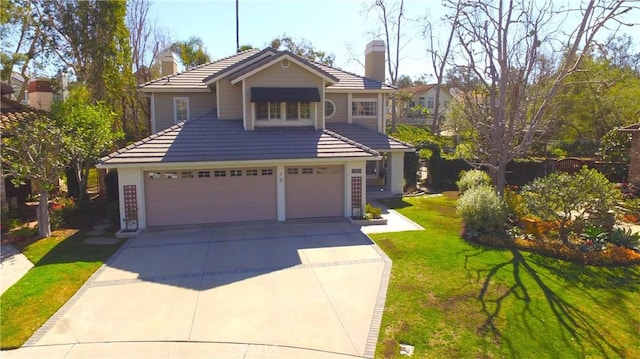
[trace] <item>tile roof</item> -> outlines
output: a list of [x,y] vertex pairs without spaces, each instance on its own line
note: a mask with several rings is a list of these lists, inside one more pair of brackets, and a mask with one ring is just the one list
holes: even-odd
[[15,124],[19,121],[26,121],[39,115],[45,113],[43,111],[37,110],[13,100],[3,96],[4,97],[0,97],[0,131],[4,132],[11,124]]
[[259,127],[252,131],[245,131],[241,120],[218,120],[213,112],[195,119],[183,122],[100,159],[100,163],[104,165],[143,164],[153,164],[195,162],[302,159],[345,158],[376,158],[379,153],[359,143],[350,140],[328,130],[317,130],[311,127]]
[[249,66],[231,74],[230,73],[229,79],[233,81],[233,80],[243,76],[261,67],[278,60],[280,57],[288,56],[298,61],[302,64],[316,70],[318,72],[328,78],[334,81],[338,81],[338,79],[334,76],[318,66],[313,62],[294,54],[287,50],[283,50],[285,51],[280,51],[276,54],[272,56],[259,61]]
[[207,64],[200,65],[191,69],[171,75],[162,77],[158,79],[137,86],[145,91],[163,90],[170,89],[178,91],[186,89],[193,89],[210,90],[205,83],[205,79],[216,74],[221,71],[259,53],[261,51],[256,49],[252,49],[221,59],[217,60]]
[[[241,75],[246,69],[239,69],[243,65],[266,54],[273,53],[277,56],[282,56],[287,53],[293,56],[299,57],[287,51],[277,51],[271,48],[266,48],[262,50],[252,49],[206,64],[175,74],[167,76],[137,86],[143,91],[151,92],[165,90],[174,90],[178,92],[182,90],[194,90],[209,91],[206,82],[220,75],[227,73],[237,77],[235,69],[239,70]],[[335,78],[337,82],[327,87],[328,90],[373,90],[394,91],[395,87],[326,65],[305,59],[300,58],[304,62],[330,78]],[[248,68],[252,68],[264,61],[269,62],[273,59],[263,59]]]
[[399,89],[408,92],[412,94],[415,94],[423,92],[427,92],[436,86],[436,84],[429,84],[425,85],[422,85],[405,87]]
[[415,150],[413,146],[407,143],[403,142],[381,133],[369,129],[357,124],[341,123],[327,123],[326,125],[327,129],[331,131],[363,145],[374,150],[383,152],[392,150],[409,152]]

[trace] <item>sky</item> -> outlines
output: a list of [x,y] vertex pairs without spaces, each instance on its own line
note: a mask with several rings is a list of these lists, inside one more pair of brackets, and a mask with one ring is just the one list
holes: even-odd
[[[353,55],[363,62],[366,43],[377,38],[372,34],[379,30],[376,15],[366,13],[366,1],[350,0],[239,0],[240,34],[240,44],[261,48],[268,46],[272,39],[286,34],[296,39],[306,39],[318,50],[335,55],[335,66],[354,73],[363,74],[364,70],[348,51],[348,47],[352,47]],[[172,41],[181,41],[197,35],[203,40],[208,54],[214,59],[225,57],[234,53],[236,48],[235,26],[235,0],[188,0],[184,1],[170,0],[156,0],[151,3],[150,18],[155,18],[158,27],[168,30]],[[406,22],[407,29],[414,29],[415,36],[405,38],[405,46],[400,63],[399,73],[416,77],[428,71],[429,64],[426,58],[426,42],[420,35],[417,24]],[[424,16],[429,10],[429,4],[440,4],[440,0],[405,0],[405,13],[415,17]]]
[[[380,25],[376,13],[366,11],[368,4],[372,4],[374,0],[239,0],[240,44],[261,48],[268,46],[272,39],[286,34],[298,40],[303,39],[310,41],[315,49],[336,55],[334,66],[358,74],[364,74],[364,68],[354,57],[363,63],[366,44],[376,38],[375,33],[379,33]],[[172,41],[183,41],[195,35],[201,38],[209,55],[213,60],[234,54],[236,47],[235,0],[151,0],[150,18],[155,20],[158,27],[168,32]],[[427,42],[422,35],[423,20],[404,21],[401,56],[399,74],[408,75],[415,79],[427,73],[427,81],[434,81],[427,52]],[[436,31],[442,31],[442,39],[449,35],[441,19],[444,13],[440,0],[405,0],[405,16],[410,19],[418,19],[427,16],[433,21]],[[575,21],[568,21],[565,17],[561,26],[576,26]],[[635,50],[640,52],[640,39],[635,37]],[[626,33],[633,34],[630,29],[625,29]]]

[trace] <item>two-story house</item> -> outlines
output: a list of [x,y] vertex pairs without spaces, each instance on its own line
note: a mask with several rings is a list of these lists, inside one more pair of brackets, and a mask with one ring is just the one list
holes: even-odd
[[374,41],[368,44],[365,55],[365,77],[360,76],[302,58],[288,51],[277,51],[271,48],[245,51],[177,74],[175,57],[169,53],[163,57],[163,77],[140,86],[140,90],[150,95],[153,135],[101,159],[98,167],[118,169],[122,228],[243,221],[340,216],[348,217],[362,213],[366,200],[367,162],[386,165],[388,189],[393,193],[402,193],[404,153],[415,149],[385,135],[385,98],[396,89],[384,84],[384,42]]
[[[401,90],[411,95],[410,100],[401,102],[400,106],[401,122],[410,124],[431,125],[433,121],[436,97],[436,84],[429,84],[402,88]],[[439,105],[439,117],[443,118],[450,104],[454,99],[452,95],[444,89],[440,88],[440,94],[438,99]]]

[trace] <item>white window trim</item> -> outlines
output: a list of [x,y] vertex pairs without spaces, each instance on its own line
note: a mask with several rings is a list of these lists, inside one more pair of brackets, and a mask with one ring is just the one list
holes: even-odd
[[351,102],[350,100],[350,105],[349,112],[353,118],[377,118],[379,114],[369,115],[359,115],[353,114],[353,104],[359,102],[367,102],[374,103],[374,107],[377,113],[378,110],[378,99],[376,98],[352,98]]
[[186,100],[187,116],[186,120],[190,120],[190,108],[189,97],[174,97],[173,100],[174,119],[174,123],[179,123],[178,116],[178,109],[177,102],[182,100]]
[[[315,108],[312,102],[307,102],[309,105],[309,118],[301,118],[301,106],[298,106],[298,117],[292,119],[287,117],[287,102],[278,102],[280,105],[280,117],[274,119],[271,115],[271,104],[276,103],[276,102],[267,102],[268,119],[259,119],[257,116],[257,107],[254,103],[253,108],[254,108],[253,115],[256,124],[265,125],[281,125],[287,123],[290,125],[308,125],[313,123],[314,117],[314,113]],[[295,102],[300,104],[305,102]]]
[[[337,110],[335,103],[335,102],[329,99],[325,99],[325,103],[328,102],[332,104],[333,108],[333,112],[329,115],[326,114],[326,110],[324,115],[326,119],[332,118],[335,114],[336,114]],[[323,111],[324,111],[326,107],[326,103],[324,107],[323,105]]]

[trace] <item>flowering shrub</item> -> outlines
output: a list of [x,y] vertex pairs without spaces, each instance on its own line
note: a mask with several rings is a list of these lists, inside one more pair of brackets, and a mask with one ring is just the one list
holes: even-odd
[[460,179],[456,183],[460,192],[463,193],[472,188],[481,185],[490,186],[492,185],[492,181],[490,177],[486,172],[479,170],[471,170],[469,171],[462,171],[460,175]]
[[67,198],[58,198],[50,204],[50,221],[52,229],[58,229],[68,224],[71,217],[76,211],[76,205],[74,199],[71,197]]
[[471,188],[464,192],[457,201],[457,212],[463,219],[467,233],[473,235],[482,232],[497,232],[501,231],[505,224],[506,216],[505,205],[492,186],[480,185]]

